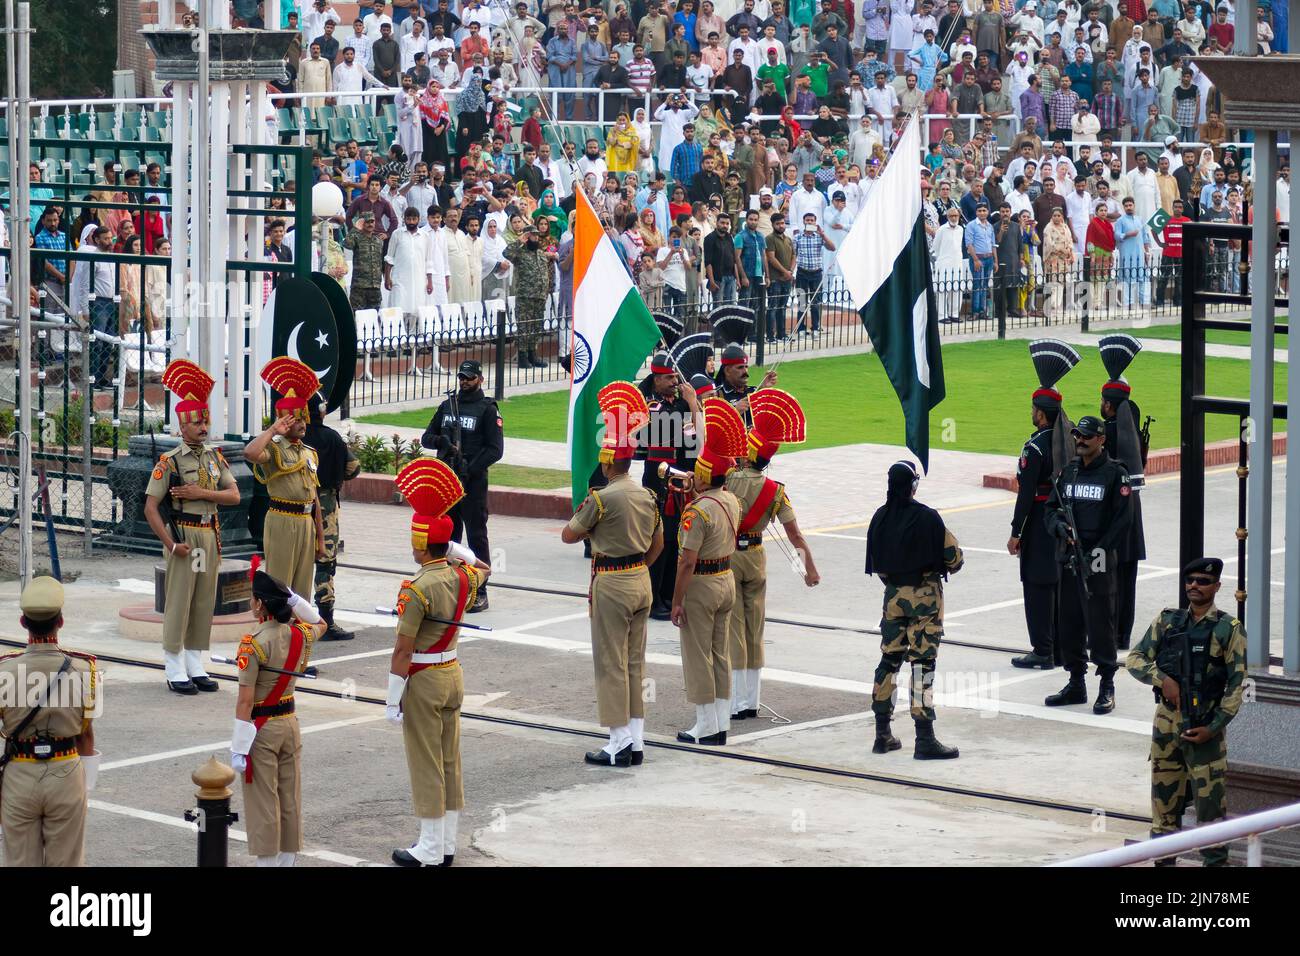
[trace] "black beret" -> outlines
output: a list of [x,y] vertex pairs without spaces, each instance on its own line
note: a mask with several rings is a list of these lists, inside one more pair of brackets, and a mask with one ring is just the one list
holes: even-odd
[[1212,576],[1216,581],[1220,579],[1224,563],[1222,559],[1213,557],[1201,557],[1188,562],[1182,570],[1182,574],[1184,578],[1194,573],[1206,573]]

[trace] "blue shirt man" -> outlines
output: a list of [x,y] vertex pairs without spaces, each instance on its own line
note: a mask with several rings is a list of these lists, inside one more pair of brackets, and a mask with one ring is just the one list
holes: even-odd
[[734,244],[740,255],[742,270],[751,281],[761,280],[764,275],[764,263],[766,243],[762,234],[757,231],[758,218],[756,214],[747,217],[746,225],[735,238]]
[[1135,213],[1135,201],[1131,196],[1123,200],[1123,215],[1113,224],[1119,260],[1119,279],[1124,283],[1126,307],[1149,304],[1150,289],[1146,262],[1146,251],[1151,242],[1148,228]]
[[982,202],[976,209],[976,217],[965,226],[964,241],[974,281],[971,306],[972,318],[982,319],[986,317],[989,281],[996,267],[995,234],[992,224],[988,222],[989,206]]
[[[547,44],[546,55],[548,62],[548,78],[551,87],[566,87],[571,88],[576,86],[576,72],[575,67],[577,47],[566,31],[562,31],[555,34]],[[574,93],[568,92],[559,94],[565,120],[572,120],[574,113]]]
[[689,125],[683,128],[684,140],[674,147],[670,161],[671,167],[670,173],[674,181],[682,185],[689,193],[695,177],[701,166],[703,155],[702,147],[694,140],[694,129]]

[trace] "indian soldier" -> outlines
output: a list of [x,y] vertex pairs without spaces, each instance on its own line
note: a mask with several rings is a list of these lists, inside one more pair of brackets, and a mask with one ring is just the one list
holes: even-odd
[[1122,375],[1142,348],[1140,340],[1128,334],[1114,334],[1101,337],[1099,343],[1100,355],[1110,377],[1101,390],[1101,416],[1105,422],[1106,447],[1111,458],[1122,464],[1130,476],[1132,517],[1128,531],[1117,547],[1116,589],[1117,649],[1127,650],[1130,646],[1135,614],[1136,584],[1139,562],[1146,558],[1140,491],[1146,483],[1144,473],[1147,449],[1140,430],[1140,409],[1131,396],[1131,387]]
[[270,426],[246,446],[245,457],[252,465],[255,479],[267,486],[269,502],[263,534],[267,573],[299,594],[312,593],[316,561],[325,559],[324,530],[317,492],[319,465],[318,453],[304,442],[308,422],[307,399],[319,390],[320,384],[314,372],[298,360],[282,357],[269,361],[260,374],[277,398],[274,407],[277,416]]
[[[1190,786],[1199,825],[1226,817],[1227,751],[1225,729],[1240,709],[1247,672],[1246,637],[1240,621],[1214,606],[1224,562],[1217,558],[1197,558],[1182,570],[1188,608],[1164,608],[1126,659],[1127,669],[1134,678],[1153,687],[1157,700],[1150,757],[1152,766],[1152,837],[1179,831]],[[1227,865],[1228,848],[1222,845],[1200,850],[1205,865]],[[1175,865],[1175,858],[1164,858],[1155,865]]]
[[678,531],[679,558],[671,614],[672,623],[680,629],[681,654],[687,700],[696,706],[696,722],[689,730],[676,734],[680,742],[725,746],[730,725],[731,681],[729,651],[729,625],[736,592],[729,561],[735,546],[740,507],[734,495],[725,488],[726,476],[746,450],[746,432],[740,416],[728,402],[715,397],[704,402],[705,441],[696,459],[692,476],[695,496],[682,515]]
[[636,449],[636,432],[648,422],[648,406],[635,384],[616,381],[599,390],[598,401],[605,419],[604,442],[598,457],[605,485],[591,488],[580,508],[561,532],[562,541],[572,544],[584,539],[592,541],[590,620],[599,722],[609,728],[609,744],[584,756],[587,763],[623,767],[642,764],[644,756],[645,699],[643,693],[647,624],[652,600],[648,564],[652,564],[663,548],[663,533],[658,503],[652,491],[631,481],[628,470]]
[[209,649],[221,558],[219,507],[239,505],[241,493],[221,451],[207,444],[210,422],[207,400],[215,380],[193,362],[180,359],[171,362],[163,374],[163,384],[178,400],[174,409],[182,442],[160,456],[147,484],[144,511],[146,521],[163,546],[166,562],[163,637],[165,679],[170,690],[185,695],[217,691],[218,685],[205,672],[202,655]]
[[678,565],[678,526],[687,502],[687,493],[680,482],[660,473],[661,466],[667,465],[679,471],[689,472],[693,465],[693,455],[698,443],[696,426],[700,407],[694,389],[682,381],[667,352],[657,352],[651,357],[649,374],[640,382],[640,390],[648,403],[649,427],[635,455],[645,462],[641,484],[653,491],[658,502],[664,534],[664,549],[650,567],[652,598],[651,619],[669,621]]
[[334,579],[340,539],[340,491],[343,483],[359,475],[360,465],[352,451],[337,431],[323,423],[326,406],[324,397],[318,392],[308,400],[309,423],[303,441],[317,452],[318,458],[318,496],[324,540],[324,555],[315,562],[314,600],[327,627],[320,639],[324,641],[344,641],[354,639],[354,634],[338,627],[334,621],[335,598]]
[[1086,703],[1088,699],[1084,678],[1090,658],[1101,681],[1093,712],[1101,715],[1114,710],[1114,674],[1118,667],[1115,642],[1115,609],[1116,549],[1127,533],[1131,517],[1131,488],[1126,470],[1105,453],[1105,425],[1099,418],[1084,415],[1071,431],[1077,457],[1064,466],[1046,506],[1045,520],[1048,531],[1065,545],[1060,551],[1063,561],[1057,636],[1069,680],[1061,691],[1044,699],[1046,707]]
[[933,685],[939,648],[943,635],[943,580],[962,569],[964,557],[956,539],[935,510],[914,500],[920,476],[910,461],[898,461],[888,469],[886,503],[873,514],[868,530],[865,573],[879,575],[885,586],[881,624],[881,659],[874,676],[872,708],[876,723],[876,736],[871,752],[881,754],[901,749],[901,742],[891,732],[897,674],[905,660],[911,664],[910,711],[916,727],[914,759],[949,759],[959,757],[959,749],[939,743],[934,733]]
[[242,636],[236,657],[239,684],[231,746],[231,767],[241,775],[249,849],[259,867],[293,867],[303,842],[301,771],[302,740],[295,712],[293,693],[298,675],[306,668],[313,644],[325,632],[326,624],[310,602],[255,566],[252,572],[252,611],[259,624],[255,632]]
[[544,247],[534,226],[527,224],[519,238],[505,249],[504,257],[514,265],[513,291],[516,301],[516,334],[517,362],[519,368],[544,368],[548,363],[537,355],[538,341],[544,324],[548,298],[553,288],[556,254],[554,247]]
[[381,287],[384,277],[384,241],[375,231],[375,218],[372,211],[364,211],[357,216],[343,243],[343,248],[353,251],[352,272],[349,289],[349,302],[354,311],[380,308],[382,296]]
[[448,556],[453,524],[447,512],[465,493],[453,469],[444,461],[423,457],[405,465],[397,477],[397,486],[414,511],[411,526],[411,551],[420,568],[414,579],[402,583],[397,603],[397,637],[391,660],[386,701],[386,719],[402,727],[415,813],[420,822],[419,840],[411,847],[393,851],[393,862],[403,867],[450,866],[454,860],[459,813],[465,804],[458,728],[465,687],[456,647],[459,624],[490,571],[481,561],[471,566]]
[[99,674],[94,657],[60,648],[57,637],[63,625],[64,588],[56,579],[39,575],[20,594],[21,625],[29,634],[26,649],[0,658],[0,685],[10,690],[0,702],[0,729],[5,737],[0,769],[3,773],[3,798],[0,802],[0,826],[3,830],[5,864],[10,867],[83,867],[87,794],[94,789],[100,762],[92,722],[99,709]]
[[1060,574],[1056,556],[1056,543],[1048,534],[1044,520],[1044,508],[1052,489],[1052,482],[1069,456],[1069,431],[1072,425],[1062,408],[1063,397],[1055,385],[1081,358],[1074,348],[1056,339],[1033,340],[1028,347],[1041,385],[1031,397],[1031,414],[1035,431],[1023,447],[1017,469],[1018,489],[1007,553],[1018,556],[1027,627],[1031,646],[1030,653],[1011,659],[1014,667],[1052,669],[1058,664],[1055,638]]
[[[464,360],[457,371],[458,386],[439,406],[421,438],[422,447],[436,450],[438,458],[449,463],[464,488],[464,497],[454,504],[449,513],[453,526],[452,540],[458,542],[463,538],[475,556],[485,563],[490,562],[491,551],[488,535],[488,469],[502,458],[504,450],[503,421],[499,407],[483,390],[482,365],[476,360]],[[478,587],[469,614],[485,610],[489,607],[486,579]]]
[[747,458],[739,459],[727,478],[725,487],[738,499],[740,516],[731,567],[736,593],[730,620],[731,719],[757,718],[760,696],[766,590],[766,553],[763,543],[764,532],[774,521],[782,524],[808,587],[815,587],[820,580],[808,543],[801,532],[784,485],[763,474],[781,443],[804,442],[807,433],[804,412],[792,395],[771,387],[749,396],[753,425],[748,434]]

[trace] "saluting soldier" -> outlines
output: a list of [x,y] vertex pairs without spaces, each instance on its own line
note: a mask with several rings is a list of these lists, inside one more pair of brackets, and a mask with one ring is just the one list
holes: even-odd
[[560,535],[566,544],[588,539],[592,544],[590,616],[599,721],[609,729],[610,741],[604,748],[585,754],[586,763],[623,767],[643,763],[645,710],[643,687],[647,626],[652,599],[648,568],[663,549],[663,533],[658,504],[652,491],[631,481],[628,471],[636,446],[636,432],[645,426],[649,412],[644,398],[632,382],[614,382],[599,390],[598,401],[605,418],[604,444],[599,454],[599,466],[606,483],[600,488],[594,487]]
[[[1064,664],[1071,676],[1064,689],[1044,699],[1046,707],[1086,703],[1088,699],[1084,678],[1090,658],[1101,681],[1093,712],[1101,715],[1114,710],[1114,673],[1118,669],[1115,629],[1116,548],[1127,533],[1131,515],[1131,491],[1126,470],[1105,453],[1104,422],[1093,416],[1083,416],[1071,431],[1077,457],[1065,465],[1046,507],[1045,520],[1050,534],[1064,542],[1058,633]],[[1064,505],[1070,504],[1077,527],[1071,527]]]
[[397,476],[396,485],[414,510],[411,526],[411,547],[420,568],[414,579],[402,583],[397,605],[397,635],[388,678],[386,718],[402,727],[415,812],[420,822],[420,835],[415,845],[392,852],[393,862],[403,867],[450,866],[454,860],[459,813],[464,804],[459,735],[460,712],[465,688],[456,648],[459,624],[491,570],[481,561],[473,565],[447,561],[453,523],[446,513],[465,493],[452,467],[437,459],[421,458],[405,465]]
[[305,364],[285,356],[271,360],[262,370],[261,377],[279,398],[275,403],[276,421],[246,446],[245,457],[252,465],[255,479],[266,485],[270,501],[262,536],[267,573],[299,594],[312,593],[315,562],[325,558],[324,530],[317,491],[319,484],[319,459],[316,451],[304,442],[308,422],[307,399],[319,390],[319,380]]
[[651,619],[669,621],[678,565],[678,526],[687,503],[687,494],[680,484],[659,473],[662,464],[687,473],[693,468],[693,454],[698,445],[698,419],[700,407],[695,391],[672,366],[670,354],[661,351],[653,354],[650,360],[650,372],[638,385],[646,401],[649,414],[649,426],[635,456],[645,462],[641,484],[654,493],[659,506],[664,535],[664,548],[650,568],[652,595]]
[[195,363],[180,358],[170,363],[163,375],[163,384],[178,400],[173,408],[181,435],[181,444],[161,455],[147,485],[144,509],[146,521],[163,546],[166,564],[163,639],[165,679],[170,690],[185,695],[216,691],[219,685],[206,674],[202,657],[209,648],[221,559],[221,546],[218,507],[239,505],[240,491],[221,450],[206,444],[211,420],[207,401],[215,380]]
[[21,624],[28,632],[28,645],[23,651],[0,657],[0,686],[9,690],[0,701],[0,727],[4,735],[0,812],[5,864],[10,867],[83,867],[87,793],[94,789],[100,758],[95,746],[92,719],[98,714],[100,686],[95,657],[60,648],[57,638],[63,623],[64,588],[53,577],[35,577],[20,594]]
[[754,393],[749,400],[754,424],[748,434],[747,458],[739,460],[727,477],[725,487],[738,499],[740,516],[731,567],[736,593],[730,620],[731,719],[757,718],[760,699],[761,669],[764,663],[763,647],[766,587],[766,554],[763,544],[763,533],[774,520],[781,524],[802,565],[806,586],[815,587],[820,580],[810,549],[799,528],[795,514],[784,485],[762,474],[782,443],[803,442],[806,438],[805,414],[794,397],[773,387]]
[[888,470],[886,503],[874,513],[868,529],[866,574],[878,574],[885,585],[881,626],[881,660],[875,672],[872,708],[877,726],[872,752],[880,754],[900,749],[902,743],[890,733],[897,676],[904,659],[911,664],[910,711],[916,727],[915,759],[950,759],[960,756],[957,748],[945,746],[934,736],[933,684],[943,632],[943,580],[962,569],[964,558],[956,539],[935,510],[914,500],[920,476],[910,461],[898,461]]
[[327,627],[320,640],[325,641],[344,641],[354,639],[354,634],[337,626],[334,620],[335,597],[334,580],[340,534],[339,519],[341,485],[358,476],[360,467],[356,457],[338,432],[323,423],[326,403],[319,391],[308,400],[309,422],[304,437],[304,443],[316,451],[319,463],[317,475],[319,486],[317,491],[323,532],[324,555],[315,562],[314,600]]
[[[1213,602],[1221,586],[1222,559],[1202,557],[1187,564],[1182,571],[1189,608],[1164,608],[1127,658],[1126,665],[1132,677],[1155,688],[1157,700],[1150,757],[1152,769],[1152,838],[1180,830],[1189,787],[1192,791],[1198,825],[1227,817],[1226,787],[1227,765],[1226,727],[1240,709],[1247,672],[1246,637],[1240,621],[1217,608]],[[1205,866],[1227,865],[1228,847],[1221,845],[1200,850]],[[1175,865],[1176,858],[1158,860],[1155,865]]]
[[252,609],[260,627],[241,639],[236,659],[239,685],[231,747],[231,767],[242,776],[248,848],[259,867],[292,867],[303,844],[301,772],[302,743],[293,697],[297,676],[305,670],[314,644],[327,627],[311,603],[254,565],[252,576]]
[[1017,496],[1007,548],[1009,554],[1018,555],[1027,626],[1031,649],[1029,653],[1012,659],[1014,667],[1052,669],[1057,665],[1056,626],[1060,580],[1056,543],[1049,535],[1044,520],[1044,507],[1052,491],[1052,481],[1070,455],[1069,431],[1072,425],[1062,408],[1063,396],[1055,384],[1081,360],[1077,351],[1062,341],[1048,339],[1031,341],[1028,348],[1041,384],[1031,397],[1031,414],[1035,432],[1024,445],[1017,467]]
[[725,745],[729,729],[731,685],[729,650],[729,626],[736,589],[730,567],[741,509],[734,495],[724,487],[728,473],[746,449],[745,427],[734,407],[718,397],[704,402],[705,441],[696,459],[692,481],[696,495],[684,511],[677,534],[679,551],[671,620],[680,630],[681,652],[687,700],[696,705],[696,722],[689,730],[677,733],[677,739],[687,743]]
[[1104,336],[1099,340],[1100,355],[1110,378],[1102,387],[1100,413],[1105,423],[1106,448],[1111,458],[1123,465],[1129,476],[1132,517],[1126,534],[1117,545],[1116,592],[1116,648],[1125,650],[1129,649],[1135,616],[1136,584],[1139,562],[1146,558],[1140,491],[1145,485],[1145,466],[1147,451],[1139,426],[1141,410],[1131,396],[1132,388],[1123,375],[1142,347],[1141,342],[1133,336],[1121,333]]
[[349,303],[354,311],[380,308],[382,304],[382,291],[384,256],[384,241],[375,231],[375,218],[373,212],[367,211],[359,214],[353,222],[353,226],[343,241],[343,248],[353,251],[352,272],[349,284]]
[[537,354],[538,343],[544,323],[548,298],[553,288],[556,256],[554,245],[543,246],[536,228],[531,224],[524,227],[520,238],[507,247],[503,255],[514,267],[513,293],[516,300],[517,329],[516,334],[517,360],[519,368],[545,367],[548,363]]

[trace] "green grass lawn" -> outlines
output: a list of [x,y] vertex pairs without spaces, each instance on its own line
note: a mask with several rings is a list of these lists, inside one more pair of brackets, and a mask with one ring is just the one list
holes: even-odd
[[[943,349],[947,397],[931,414],[931,448],[1016,455],[1030,431],[1030,396],[1037,383],[1024,340],[946,344]],[[799,448],[816,448],[868,442],[903,444],[902,411],[876,354],[865,354],[788,362],[780,366],[778,385],[800,399],[809,419],[809,441]],[[1128,374],[1143,415],[1153,415],[1152,448],[1177,447],[1180,356],[1153,352],[1140,355]],[[568,395],[562,391],[509,398],[502,407],[507,436],[563,442]],[[1107,379],[1096,349],[1082,348],[1082,362],[1060,383],[1071,418],[1098,413],[1101,385]],[[1249,366],[1244,360],[1209,358],[1207,365],[1207,392],[1223,396],[1248,396]],[[1208,442],[1237,436],[1238,421],[1224,416],[1210,416],[1205,427]],[[361,419],[424,427],[431,414],[431,409]],[[1285,399],[1287,367],[1276,367],[1276,396]],[[762,373],[751,369],[751,381],[758,382]]]
[[569,490],[572,476],[568,470],[553,469],[498,463],[489,470],[490,484],[494,486],[550,490],[559,489]]
[[[1113,331],[1129,332],[1139,339],[1155,339],[1181,341],[1181,324],[1136,328],[1138,327],[1099,331],[1098,336]],[[1250,346],[1250,336],[1248,331],[1206,330],[1206,342],[1211,344]],[[1274,347],[1283,349],[1287,348],[1288,338],[1286,334],[1276,334]]]

